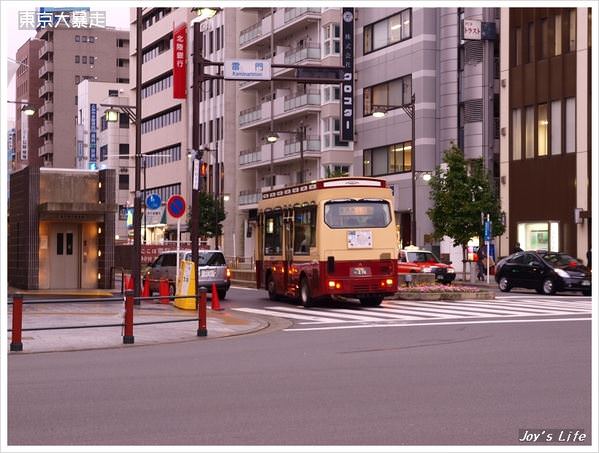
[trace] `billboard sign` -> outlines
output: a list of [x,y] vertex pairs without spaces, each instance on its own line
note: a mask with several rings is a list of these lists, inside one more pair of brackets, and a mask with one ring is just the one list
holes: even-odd
[[354,140],[354,56],[354,8],[344,8],[342,10],[342,52],[341,57],[343,69],[343,77],[341,97],[341,119],[340,140],[346,142]]

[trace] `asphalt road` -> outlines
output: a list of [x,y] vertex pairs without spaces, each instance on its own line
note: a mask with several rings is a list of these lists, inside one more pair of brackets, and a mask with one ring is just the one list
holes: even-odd
[[[8,356],[8,445],[518,445],[519,428],[580,428],[591,433],[591,324],[586,319],[556,322],[404,326],[381,328],[311,331],[288,331],[286,321],[258,334],[208,341],[121,349]],[[264,293],[233,291],[225,304],[239,305]]]

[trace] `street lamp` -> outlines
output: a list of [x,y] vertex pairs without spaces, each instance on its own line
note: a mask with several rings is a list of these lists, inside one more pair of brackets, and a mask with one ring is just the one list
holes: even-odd
[[[410,117],[411,121],[412,134],[411,173],[412,206],[411,221],[411,241],[412,245],[417,245],[416,236],[416,172],[416,162],[415,143],[416,139],[415,130],[415,94],[413,93],[411,97],[411,103],[404,105],[372,105],[373,111],[372,115],[377,118],[380,118],[385,116],[388,110],[398,108],[402,108],[406,114]],[[430,180],[430,175],[427,179]]]
[[17,104],[22,104],[21,110],[26,116],[30,116],[29,117],[34,115],[36,111],[36,109],[33,105],[33,104],[28,101],[15,101],[7,100],[7,102]]
[[292,134],[296,136],[300,143],[300,183],[304,183],[304,173],[305,169],[304,154],[305,127],[306,126],[301,125],[296,131],[283,131],[281,130],[277,131],[271,130],[266,137],[266,141],[271,144],[276,142],[279,138],[278,133]]

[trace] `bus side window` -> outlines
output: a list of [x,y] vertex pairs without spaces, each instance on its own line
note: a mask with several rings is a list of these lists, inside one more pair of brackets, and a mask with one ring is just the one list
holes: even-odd
[[309,254],[310,248],[316,246],[316,206],[307,206],[305,207],[299,207],[294,209],[294,244],[293,246],[295,254]]

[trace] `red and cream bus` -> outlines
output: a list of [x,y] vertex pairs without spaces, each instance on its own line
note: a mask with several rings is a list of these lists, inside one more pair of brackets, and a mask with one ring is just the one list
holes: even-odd
[[391,190],[387,188],[384,180],[359,177],[345,177],[320,180],[262,193],[262,199],[258,204],[258,229],[256,241],[256,271],[257,287],[266,289],[272,301],[284,296],[299,299],[304,306],[310,306],[315,300],[332,296],[341,296],[359,299],[363,306],[378,306],[383,298],[397,292],[397,241]]

